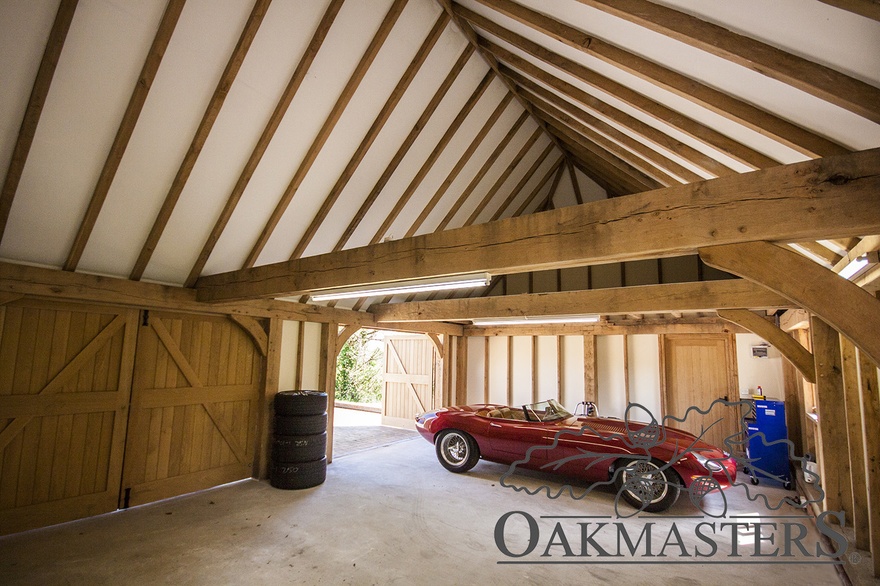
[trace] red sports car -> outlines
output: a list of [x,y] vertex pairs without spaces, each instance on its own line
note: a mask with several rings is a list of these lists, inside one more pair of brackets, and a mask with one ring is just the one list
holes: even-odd
[[511,472],[517,466],[575,477],[590,482],[613,484],[622,498],[641,511],[656,512],[668,509],[677,499],[682,490],[687,491],[696,505],[706,493],[728,488],[736,479],[736,460],[727,453],[687,432],[657,424],[656,420],[646,423],[596,416],[595,406],[589,403],[584,411],[595,416],[574,416],[553,399],[517,408],[490,404],[442,408],[416,417],[416,427],[423,437],[434,444],[439,461],[447,470],[460,473],[471,469],[481,459],[511,465]]

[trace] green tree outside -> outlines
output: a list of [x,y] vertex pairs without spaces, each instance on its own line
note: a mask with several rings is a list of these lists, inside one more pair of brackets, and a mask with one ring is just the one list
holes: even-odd
[[382,344],[377,340],[377,331],[361,329],[350,338],[344,345],[337,360],[336,379],[336,399],[346,401],[361,403],[376,403],[381,401],[383,383],[381,373],[381,366],[384,352]]

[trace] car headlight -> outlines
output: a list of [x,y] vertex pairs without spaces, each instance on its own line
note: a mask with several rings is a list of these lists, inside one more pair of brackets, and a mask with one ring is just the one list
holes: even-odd
[[724,470],[723,465],[716,461],[707,458],[701,454],[697,452],[693,452],[691,455],[704,467],[711,472],[720,472]]

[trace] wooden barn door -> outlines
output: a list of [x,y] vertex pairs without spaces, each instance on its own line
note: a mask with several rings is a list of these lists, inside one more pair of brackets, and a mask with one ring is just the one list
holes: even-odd
[[263,371],[261,354],[251,337],[229,318],[147,312],[139,330],[123,481],[122,506],[132,506],[191,492],[250,476],[254,452],[257,407]]
[[[720,398],[735,401],[738,397],[734,341],[728,335],[666,335],[664,339],[665,353],[665,414],[681,418],[692,405],[702,410],[709,408],[713,401]],[[723,449],[727,449],[723,441],[739,431],[737,409],[718,404],[706,416],[692,411],[683,423],[669,423],[674,427],[688,431],[699,436],[703,429],[709,429],[703,436],[704,440]]]
[[415,429],[414,416],[432,409],[435,402],[435,389],[437,357],[433,343],[426,335],[395,335],[386,338],[382,424],[409,429]]
[[138,314],[135,310],[22,300],[0,307],[0,535],[108,512],[116,509],[119,493]]

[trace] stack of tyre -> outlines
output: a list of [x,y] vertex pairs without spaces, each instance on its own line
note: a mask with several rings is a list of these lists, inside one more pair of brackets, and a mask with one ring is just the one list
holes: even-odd
[[320,485],[326,479],[327,411],[327,396],[324,392],[305,390],[279,392],[274,398],[274,408],[275,412],[270,473],[270,482],[273,487],[284,489],[302,489]]

